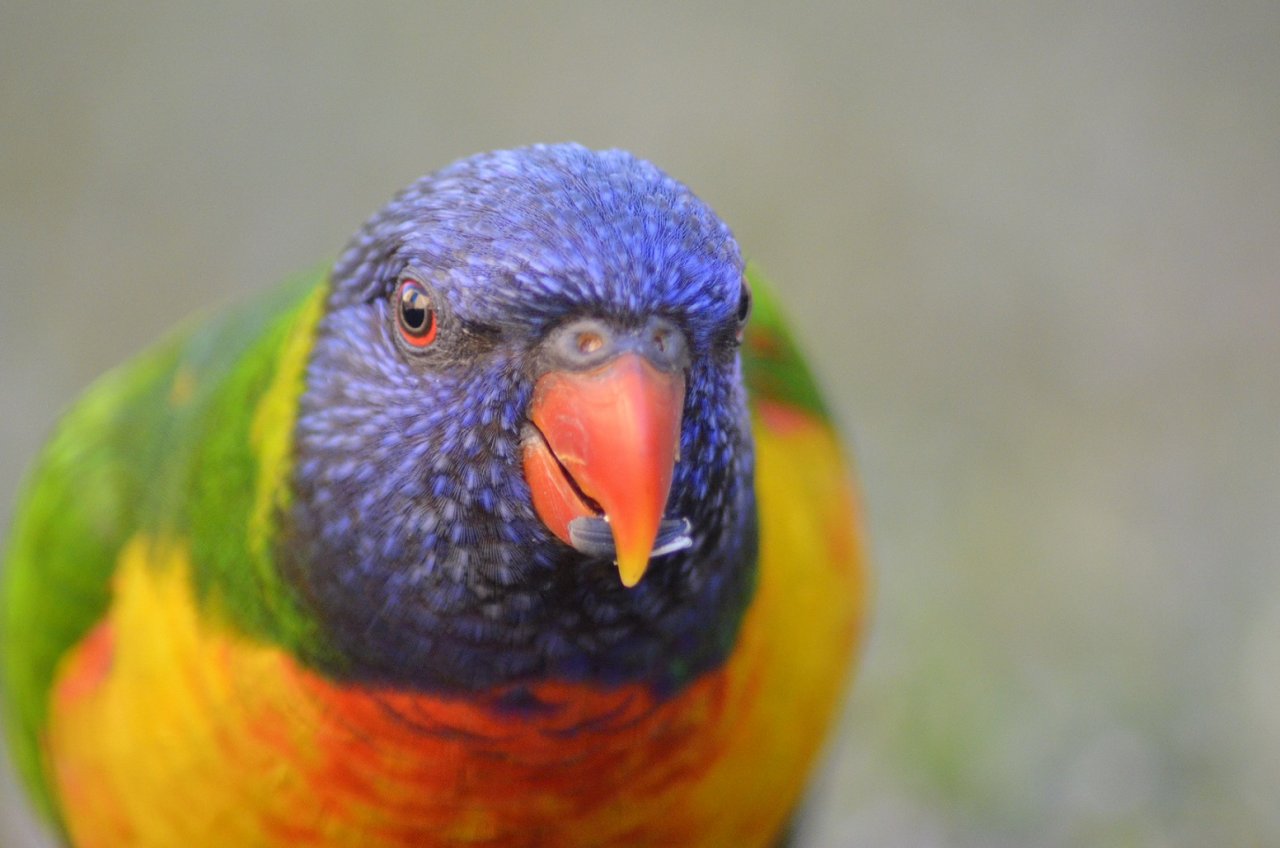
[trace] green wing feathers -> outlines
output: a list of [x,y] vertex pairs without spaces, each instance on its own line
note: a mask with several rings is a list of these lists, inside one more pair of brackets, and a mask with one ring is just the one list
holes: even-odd
[[[1,639],[4,645],[2,671],[11,712],[7,717],[11,747],[20,772],[29,786],[44,789],[37,734],[44,725],[51,681],[59,659],[104,614],[109,598],[109,577],[118,549],[141,519],[147,484],[140,468],[129,459],[148,456],[155,448],[152,426],[138,414],[155,406],[177,363],[177,347],[169,343],[101,379],[60,423],[31,475],[20,500],[6,558]],[[47,814],[53,807],[44,790],[34,794]]]
[[[251,625],[261,623],[263,604],[283,605],[277,587],[243,586],[255,576],[229,566],[233,548],[246,548],[246,516],[254,500],[253,449],[247,434],[258,397],[269,389],[298,313],[311,303],[316,314],[326,273],[317,270],[298,277],[247,306],[173,337],[101,378],[63,418],[31,472],[19,500],[5,558],[0,589],[0,677],[11,705],[6,720],[10,746],[19,770],[44,812],[55,821],[58,814],[42,769],[40,736],[46,723],[49,695],[60,659],[105,615],[118,551],[138,531],[190,536],[202,590],[224,595],[223,607],[243,610]],[[197,468],[217,466],[220,485],[201,487]],[[257,605],[239,607],[242,596],[256,593]],[[297,617],[282,616],[298,632]],[[292,422],[270,422],[286,430]]]
[[744,376],[752,402],[768,401],[780,403],[803,410],[823,419],[828,417],[819,389],[787,326],[778,300],[771,287],[754,264],[749,264],[746,273],[753,295],[752,315],[746,330],[742,351]]

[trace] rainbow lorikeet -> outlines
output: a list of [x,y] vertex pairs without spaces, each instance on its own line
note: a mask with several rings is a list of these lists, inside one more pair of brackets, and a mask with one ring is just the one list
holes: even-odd
[[861,524],[836,435],[764,282],[744,264],[728,227],[683,185],[629,154],[560,144],[473,156],[414,183],[366,223],[330,270],[303,275],[243,309],[184,330],[100,381],[64,418],[31,476],[11,530],[3,590],[3,675],[11,749],[38,805],[70,843],[81,846],[432,845],[766,845],[785,834],[841,693],[863,615]]

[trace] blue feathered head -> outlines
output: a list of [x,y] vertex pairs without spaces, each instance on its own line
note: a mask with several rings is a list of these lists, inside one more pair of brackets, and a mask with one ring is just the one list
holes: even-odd
[[737,349],[749,302],[738,246],[724,223],[683,185],[626,152],[559,145],[490,153],[463,160],[413,184],[367,222],[338,261],[308,371],[298,425],[293,507],[279,558],[303,602],[322,623],[346,674],[431,689],[472,689],[547,677],[614,682],[640,679],[669,689],[724,658],[753,585],[756,550],[751,441]]

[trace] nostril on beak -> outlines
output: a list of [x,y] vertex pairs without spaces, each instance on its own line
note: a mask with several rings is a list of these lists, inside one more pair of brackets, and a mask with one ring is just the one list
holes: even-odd
[[668,369],[680,369],[687,366],[687,344],[681,330],[668,320],[655,317],[648,322],[643,339],[645,351],[656,365]]
[[549,340],[549,348],[556,366],[570,370],[577,370],[593,368],[607,360],[617,352],[618,341],[613,330],[603,321],[595,318],[581,318],[558,329]]
[[589,355],[597,352],[604,347],[605,343],[604,338],[599,333],[591,331],[583,331],[578,334],[576,339],[578,351],[582,354]]

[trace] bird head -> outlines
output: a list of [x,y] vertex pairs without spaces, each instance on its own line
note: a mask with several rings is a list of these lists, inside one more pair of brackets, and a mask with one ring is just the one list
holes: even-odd
[[279,556],[285,572],[353,674],[429,687],[475,688],[543,676],[621,680],[641,678],[671,686],[724,656],[752,588],[756,550],[751,441],[738,350],[750,299],[737,246],[726,225],[684,186],[631,154],[559,144],[486,154],[461,161],[412,185],[366,223],[337,262],[311,357],[297,423],[293,505]]

